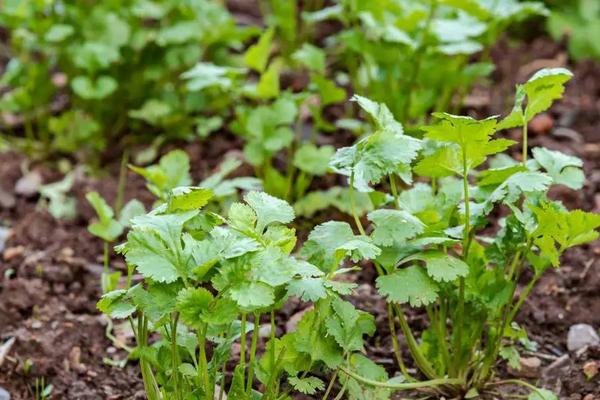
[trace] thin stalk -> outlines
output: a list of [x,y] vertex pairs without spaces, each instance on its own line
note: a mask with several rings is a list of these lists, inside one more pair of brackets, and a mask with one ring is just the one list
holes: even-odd
[[109,243],[106,241],[104,241],[103,248],[103,273],[101,279],[101,285],[103,293],[107,292],[109,288],[109,276],[108,278],[109,270]]
[[341,400],[347,389],[347,386],[350,380],[351,379],[347,378],[342,386],[342,387],[337,395],[334,399],[335,400]]
[[173,369],[172,373],[174,377],[174,381],[175,393],[177,399],[181,399],[181,389],[179,379],[179,373],[178,369],[179,365],[179,356],[177,344],[177,326],[178,316],[176,313],[173,319],[172,319],[170,332],[171,340],[171,347],[172,369]]
[[361,235],[367,236],[365,230],[356,211],[355,195],[354,190],[354,170],[351,174],[349,184],[349,196],[350,200],[351,212],[355,221],[355,223]]
[[330,394],[332,390],[338,375],[338,371],[337,369],[331,377],[329,383],[325,392],[322,398],[322,400],[328,400]]
[[398,193],[394,174],[390,174],[389,176],[390,186],[395,203],[396,208],[400,208],[399,197]]
[[270,328],[271,326],[270,335],[270,340],[272,344],[271,349],[270,355],[271,359],[271,365],[275,365],[275,339],[276,329],[275,318],[275,314],[274,310],[270,310]]
[[529,295],[532,289],[537,282],[540,277],[540,276],[536,274],[533,278],[528,284],[524,290],[521,294],[516,304],[510,313],[508,321],[513,321],[525,300]]
[[[247,317],[245,312],[242,312],[241,317],[241,326],[240,349],[240,359],[239,364],[244,374],[245,374],[246,362],[246,319]],[[242,389],[245,391],[245,388]]]
[[465,380],[456,378],[445,378],[433,379],[425,381],[392,384],[385,382],[377,381],[365,378],[342,366],[337,369],[350,377],[366,385],[395,390],[408,390],[432,387],[446,385],[456,385],[460,386],[465,384]]
[[523,124],[522,133],[523,137],[522,150],[522,164],[525,168],[526,167],[528,151],[528,125],[527,121],[524,117],[523,120]]
[[118,220],[123,206],[124,200],[124,195],[128,162],[129,158],[129,151],[126,147],[123,152],[120,165],[118,185],[117,190],[117,194],[114,206],[115,215]]
[[392,306],[388,302],[388,320],[390,332],[392,338],[393,352],[394,350],[395,357],[401,372],[407,379],[412,380],[412,378],[407,369],[403,361],[395,325],[393,310]]
[[252,391],[254,373],[255,361],[257,345],[259,333],[260,323],[260,313],[254,313],[254,328],[251,345],[250,353],[249,368],[247,380],[247,391],[249,395]]
[[495,382],[491,382],[486,385],[490,387],[503,385],[507,384],[511,384],[520,385],[530,389],[538,394],[541,398],[545,398],[545,397],[544,393],[540,391],[540,389],[533,385],[527,382],[521,380],[515,379],[505,379],[507,380],[503,380]]
[[[460,367],[462,363],[462,347],[463,325],[465,301],[465,280],[462,276],[459,281],[459,295],[456,319],[456,338],[454,344],[456,367],[457,376],[460,376],[462,372]],[[467,262],[470,240],[470,206],[469,201],[470,197],[469,193],[468,170],[467,157],[465,148],[462,149],[463,157],[463,193],[465,205],[465,223],[463,235],[463,260]]]
[[199,372],[199,376],[205,387],[207,392],[207,398],[212,399],[214,396],[214,386],[210,384],[208,369],[208,363],[206,353],[206,343],[207,325],[205,323],[198,334],[199,357],[200,365]]
[[433,379],[437,377],[434,369],[423,354],[408,324],[403,312],[398,305],[394,304],[392,305],[398,317],[400,326],[406,339],[408,347],[417,366],[428,378]]

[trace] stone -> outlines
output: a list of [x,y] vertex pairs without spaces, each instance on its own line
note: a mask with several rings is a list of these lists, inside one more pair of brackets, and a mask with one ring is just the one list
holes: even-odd
[[27,197],[32,197],[37,194],[42,183],[42,177],[38,172],[34,171],[30,171],[18,180],[15,186],[15,193],[22,196]]
[[4,251],[7,239],[8,239],[9,233],[10,232],[8,228],[0,226],[0,253],[2,253]]
[[586,362],[583,366],[583,372],[587,379],[589,380],[593,378],[597,375],[599,371],[599,367],[598,362],[594,360],[591,360]]
[[0,388],[0,400],[11,400],[11,395],[6,390],[1,387]]
[[581,349],[587,346],[596,346],[600,345],[600,338],[597,333],[593,327],[587,324],[578,324],[570,326],[568,334],[567,339],[567,347],[569,351],[576,351]]
[[0,208],[8,209],[12,209],[16,204],[16,200],[13,194],[7,191],[5,191],[1,186],[0,188]]
[[554,124],[554,120],[550,115],[546,113],[542,113],[534,117],[529,123],[529,128],[531,132],[538,134],[544,134],[548,132],[553,128]]
[[538,377],[540,374],[541,360],[536,357],[520,357],[520,367],[521,367],[519,372],[521,377],[533,378]]

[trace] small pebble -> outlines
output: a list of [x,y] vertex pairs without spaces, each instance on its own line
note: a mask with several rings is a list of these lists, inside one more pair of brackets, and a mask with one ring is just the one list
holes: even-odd
[[529,128],[533,133],[540,134],[544,134],[548,132],[553,128],[554,124],[554,120],[550,115],[546,113],[542,113],[534,117],[529,123]]
[[567,340],[567,347],[569,351],[576,351],[581,349],[587,346],[595,346],[600,345],[600,338],[597,333],[593,327],[587,324],[577,324],[570,327],[569,330]]
[[16,200],[14,196],[0,187],[0,208],[10,209],[14,207],[16,204]]
[[597,361],[591,360],[592,361],[587,361],[583,366],[583,372],[587,379],[591,379],[595,377],[598,374],[599,370],[599,366]]
[[15,193],[21,195],[25,197],[32,197],[37,194],[42,183],[42,178],[38,172],[34,171],[30,171],[25,175],[18,180],[15,186]]
[[4,227],[0,226],[0,253],[4,251],[5,245],[9,235],[9,229]]
[[34,329],[38,329],[42,327],[42,322],[38,321],[34,321],[31,325],[32,328]]

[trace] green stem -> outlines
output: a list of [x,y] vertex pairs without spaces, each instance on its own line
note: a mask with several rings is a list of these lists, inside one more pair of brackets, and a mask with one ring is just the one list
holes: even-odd
[[177,344],[177,329],[178,315],[176,312],[171,323],[170,335],[171,343],[172,372],[174,379],[175,394],[177,399],[182,399],[179,375],[179,354]]
[[393,350],[395,355],[396,360],[401,371],[405,378],[411,380],[412,378],[407,369],[402,358],[397,334],[395,324],[393,310],[392,306],[388,302],[388,321],[390,332],[392,339]]
[[390,186],[395,202],[395,204],[396,208],[400,208],[399,197],[398,193],[394,174],[390,174],[389,176]]
[[392,304],[393,307],[398,317],[399,323],[407,342],[407,345],[417,366],[428,378],[432,379],[437,377],[434,369],[432,366],[423,354],[408,324],[403,312],[397,304]]
[[354,170],[351,174],[349,182],[349,194],[351,210],[356,225],[361,235],[366,236],[365,230],[356,211],[355,195],[354,190]]
[[522,152],[522,164],[525,168],[526,167],[528,151],[528,125],[527,121],[524,117],[523,120],[523,124],[522,133],[523,137]]
[[115,216],[118,220],[123,206],[124,200],[125,185],[126,181],[127,168],[129,157],[129,151],[126,147],[123,152],[120,167],[118,185],[117,190],[117,194],[114,206]]
[[335,383],[336,379],[338,375],[338,370],[336,370],[330,379],[329,383],[325,392],[322,398],[322,400],[328,400],[330,394],[332,390]]
[[254,372],[256,352],[260,326],[260,313],[254,313],[254,328],[251,345],[250,353],[249,368],[247,380],[247,392],[250,396],[252,390],[254,376]]
[[109,289],[110,285],[109,278],[109,243],[106,241],[104,241],[103,246],[103,273],[101,279],[101,285],[103,293],[106,293]]
[[214,396],[214,385],[210,385],[207,356],[206,355],[206,338],[207,330],[208,326],[205,324],[200,330],[198,334],[199,357],[200,365],[199,371],[199,375],[205,387],[205,391],[208,399],[212,399]]
[[[245,375],[246,361],[246,319],[247,317],[245,312],[242,312],[241,317],[241,326],[240,349],[240,359],[239,363],[240,367]],[[245,388],[241,388],[244,390],[245,392]]]
[[[462,347],[463,325],[465,301],[465,280],[462,276],[459,281],[459,295],[456,316],[456,338],[454,342],[455,360],[455,369],[457,376],[461,376],[462,370]],[[463,259],[468,265],[468,256],[470,241],[470,200],[468,176],[468,166],[467,161],[466,148],[462,148],[463,160],[463,193],[465,205],[465,222],[463,234]]]
[[540,391],[540,389],[533,385],[527,382],[521,380],[515,379],[505,379],[507,380],[503,380],[486,384],[486,386],[490,387],[503,385],[508,384],[513,384],[523,386],[532,390],[536,392],[540,397],[541,398],[546,398],[546,397],[543,392]]
[[394,384],[392,384],[385,382],[377,381],[365,378],[342,366],[338,367],[338,369],[350,377],[366,385],[395,390],[407,390],[432,387],[446,385],[456,385],[461,386],[465,384],[464,379],[450,378],[445,378],[433,379],[425,381]]

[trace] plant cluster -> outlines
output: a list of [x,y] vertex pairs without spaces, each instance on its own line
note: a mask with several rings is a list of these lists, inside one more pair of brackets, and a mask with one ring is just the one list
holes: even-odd
[[205,57],[225,62],[230,56],[229,49],[239,47],[256,29],[237,27],[233,18],[219,2],[204,0],[182,2],[169,0],[157,1],[136,0],[100,2],[92,6],[86,2],[36,1],[9,1],[4,3],[0,23],[10,34],[10,59],[0,79],[0,86],[5,87],[0,96],[0,109],[15,114],[17,121],[4,121],[8,127],[18,122],[23,128],[26,140],[23,147],[33,151],[56,151],[68,154],[83,149],[93,154],[103,150],[110,141],[120,139],[124,133],[144,132],[150,128],[173,137],[186,137],[197,122],[189,116],[203,108],[202,99],[187,91],[179,75]]
[[600,46],[594,38],[600,36],[600,3],[588,0],[573,0],[575,1],[558,2],[554,5],[553,10],[547,21],[547,28],[550,34],[557,40],[566,37],[568,44],[568,49],[570,54],[575,60],[579,60],[589,58],[600,59]]
[[[330,221],[313,228],[305,242],[298,246],[295,230],[288,226],[295,218],[294,209],[286,202],[263,192],[249,191],[242,202],[229,203],[227,214],[208,206],[219,186],[193,187],[175,171],[177,153],[166,154],[158,165],[137,171],[147,177],[159,201],[151,212],[133,218],[126,242],[116,248],[143,277],[143,282],[108,291],[97,306],[112,318],[128,318],[138,342],[130,357],[138,358],[148,399],[208,399],[228,397],[238,399],[290,399],[293,392],[338,399],[388,399],[395,390],[415,390],[446,397],[475,397],[503,384],[520,384],[531,389],[530,400],[555,400],[553,393],[520,380],[496,381],[495,369],[502,358],[518,369],[519,349],[536,346],[514,319],[537,281],[548,268],[559,268],[561,255],[570,248],[599,238],[600,215],[569,209],[546,195],[554,184],[579,190],[585,182],[580,159],[554,150],[527,147],[527,123],[559,98],[572,74],[561,68],[541,70],[517,88],[514,108],[505,118],[491,117],[481,120],[444,113],[434,113],[435,123],[421,127],[419,137],[409,136],[386,105],[357,95],[353,98],[372,120],[373,129],[352,146],[338,149],[329,163],[331,170],[348,178],[348,208],[353,215],[358,233],[346,222]],[[364,341],[377,332],[373,315],[352,305],[352,294],[357,285],[349,278],[358,268],[371,266],[377,271],[376,289],[388,304],[388,320],[399,375],[393,376],[366,356]],[[275,315],[291,296],[311,304],[294,330],[278,337]],[[385,195],[364,220],[357,213],[357,194],[372,192],[376,187]],[[495,136],[500,130],[522,127],[523,141],[520,161],[512,158],[507,151],[516,142]],[[405,314],[407,307],[421,309],[429,325],[419,336],[412,329]],[[398,326],[418,373],[410,372],[397,336]],[[233,344],[239,340],[239,357],[232,356]],[[259,351],[260,337],[266,337],[263,351]],[[502,213],[496,225],[490,214]],[[177,180],[165,184],[169,175]]]

